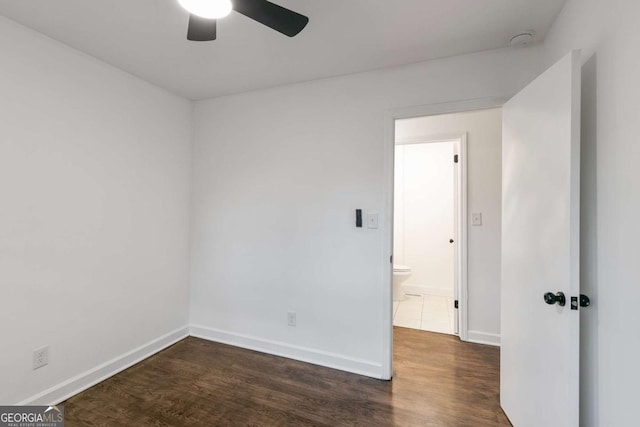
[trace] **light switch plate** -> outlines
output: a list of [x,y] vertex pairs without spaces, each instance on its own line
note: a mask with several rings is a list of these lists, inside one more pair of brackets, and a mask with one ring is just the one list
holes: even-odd
[[482,226],[482,213],[472,213],[472,225],[475,226]]
[[379,220],[378,213],[374,212],[370,212],[368,213],[367,214],[367,227],[370,229],[377,229],[379,225]]

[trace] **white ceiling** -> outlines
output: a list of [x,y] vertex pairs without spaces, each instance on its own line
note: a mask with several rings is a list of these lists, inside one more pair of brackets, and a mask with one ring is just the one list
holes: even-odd
[[188,14],[173,0],[0,0],[0,14],[164,88],[191,99],[199,99],[248,90],[339,75],[507,46],[511,35],[522,30],[535,30],[538,41],[544,35],[566,0],[271,0],[310,17],[310,23],[302,33],[291,39],[235,12],[218,23],[218,40],[211,42],[187,42],[186,37]]

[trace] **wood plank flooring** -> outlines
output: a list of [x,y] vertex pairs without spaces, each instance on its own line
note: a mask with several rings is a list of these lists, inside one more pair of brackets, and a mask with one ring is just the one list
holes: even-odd
[[452,336],[396,327],[394,333],[394,381],[382,381],[190,337],[64,402],[67,427],[84,426],[374,426],[510,426],[509,422],[499,407],[499,348],[465,343]]

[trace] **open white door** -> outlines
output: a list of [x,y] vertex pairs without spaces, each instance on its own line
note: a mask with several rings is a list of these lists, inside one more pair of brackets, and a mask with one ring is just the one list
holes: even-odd
[[[580,51],[574,51],[553,66],[503,106],[503,167],[501,329],[501,405],[514,426],[559,427],[579,426],[579,314],[578,310],[579,284],[579,229],[580,103]],[[565,295],[566,305],[554,304],[554,296],[560,291]]]

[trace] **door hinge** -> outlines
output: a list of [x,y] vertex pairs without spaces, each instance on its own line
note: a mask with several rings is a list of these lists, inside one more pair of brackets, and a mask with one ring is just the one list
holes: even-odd
[[457,154],[455,155],[454,156],[454,163],[458,163],[459,159],[459,155]]
[[459,302],[460,301],[456,300],[454,302],[454,308],[457,309],[459,308]]
[[393,264],[393,255],[391,255],[390,258],[390,263]]

